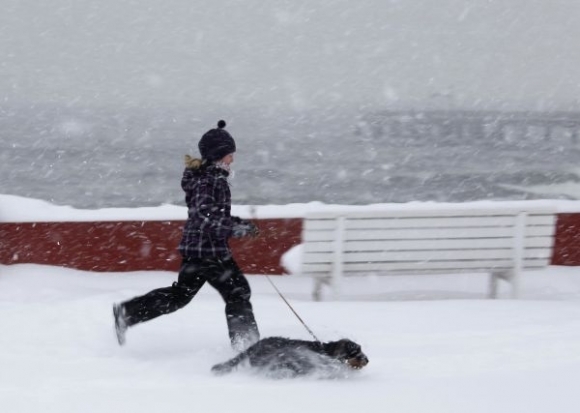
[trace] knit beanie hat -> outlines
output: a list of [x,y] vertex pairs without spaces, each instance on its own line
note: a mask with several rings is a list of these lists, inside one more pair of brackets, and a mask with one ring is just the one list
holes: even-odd
[[210,130],[204,134],[198,144],[198,147],[203,160],[206,160],[212,162],[218,161],[227,155],[236,152],[236,147],[235,142],[231,135],[225,130],[226,122],[223,120],[219,120],[216,128]]

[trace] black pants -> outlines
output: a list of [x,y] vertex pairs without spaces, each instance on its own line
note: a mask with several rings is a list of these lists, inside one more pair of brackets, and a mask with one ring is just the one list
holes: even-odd
[[248,281],[233,259],[205,258],[200,259],[186,258],[182,262],[177,281],[172,286],[154,290],[146,294],[122,303],[127,327],[176,311],[189,303],[205,283],[206,281],[219,292],[225,302],[225,310],[230,340],[234,349],[241,350],[259,340],[259,333],[250,301],[251,291]]

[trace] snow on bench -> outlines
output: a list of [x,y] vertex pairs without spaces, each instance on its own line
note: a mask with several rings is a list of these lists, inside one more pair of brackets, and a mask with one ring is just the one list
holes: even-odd
[[313,298],[320,301],[323,284],[332,287],[334,297],[338,298],[340,291],[340,281],[343,276],[405,274],[490,273],[489,297],[497,297],[498,280],[503,279],[511,284],[512,297],[517,298],[522,270],[542,269],[550,263],[555,229],[555,209],[550,206],[523,202],[492,205],[488,206],[438,207],[417,209],[407,208],[378,210],[318,211],[307,214],[303,224],[301,274],[314,277]]

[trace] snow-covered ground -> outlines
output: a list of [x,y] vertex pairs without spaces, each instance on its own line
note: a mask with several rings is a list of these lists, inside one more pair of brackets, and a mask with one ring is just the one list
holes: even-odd
[[[140,412],[362,412],[527,412],[577,412],[580,401],[580,270],[572,267],[550,267],[542,271],[525,273],[522,300],[484,300],[486,281],[484,275],[369,278],[348,279],[343,286],[350,293],[341,301],[311,302],[310,297],[311,281],[297,276],[270,277],[317,336],[326,341],[348,336],[361,344],[371,361],[365,369],[344,379],[326,380],[311,378],[273,380],[243,372],[217,378],[210,373],[211,366],[234,355],[228,343],[222,300],[210,287],[204,287],[191,304],[182,310],[130,329],[126,346],[119,347],[114,337],[111,304],[171,283],[176,274],[165,272],[113,273],[88,273],[63,268],[34,265],[0,266],[0,411],[5,412]],[[309,339],[308,333],[286,306],[264,276],[250,276],[255,310],[262,335]]]
[[[242,371],[223,377],[212,376],[210,366],[232,357],[220,295],[206,285],[186,308],[128,330],[126,347],[118,347],[113,331],[112,304],[172,283],[177,275],[169,272],[93,273],[56,267],[24,264],[0,267],[0,413],[211,412],[385,412],[556,413],[577,412],[580,401],[580,273],[579,267],[552,267],[524,274],[521,300],[509,300],[509,288],[503,284],[499,300],[485,300],[488,278],[483,274],[347,278],[342,284],[342,301],[312,302],[311,297],[312,280],[295,275],[270,277],[317,336],[324,341],[348,337],[360,343],[371,362],[364,370],[339,379],[306,378],[274,380]],[[155,208],[84,210],[57,206],[41,201],[0,194],[0,222],[125,219],[182,219],[185,215],[184,207],[166,206]],[[256,317],[263,337],[274,336],[308,339],[312,338],[284,303],[265,276],[249,275]],[[236,206],[233,212],[243,217],[271,217],[298,216],[321,205],[314,203],[305,205],[249,207]],[[571,201],[551,201],[559,212],[578,212],[580,203]],[[287,266],[295,265],[297,258],[288,252],[284,258]],[[408,208],[430,208],[435,203],[411,203]],[[377,205],[368,208],[387,208],[395,206]]]

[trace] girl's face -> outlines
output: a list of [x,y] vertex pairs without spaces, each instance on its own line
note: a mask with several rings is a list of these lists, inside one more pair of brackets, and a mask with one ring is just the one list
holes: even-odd
[[230,164],[234,162],[234,154],[232,153],[227,155],[218,162],[220,163],[229,166]]

